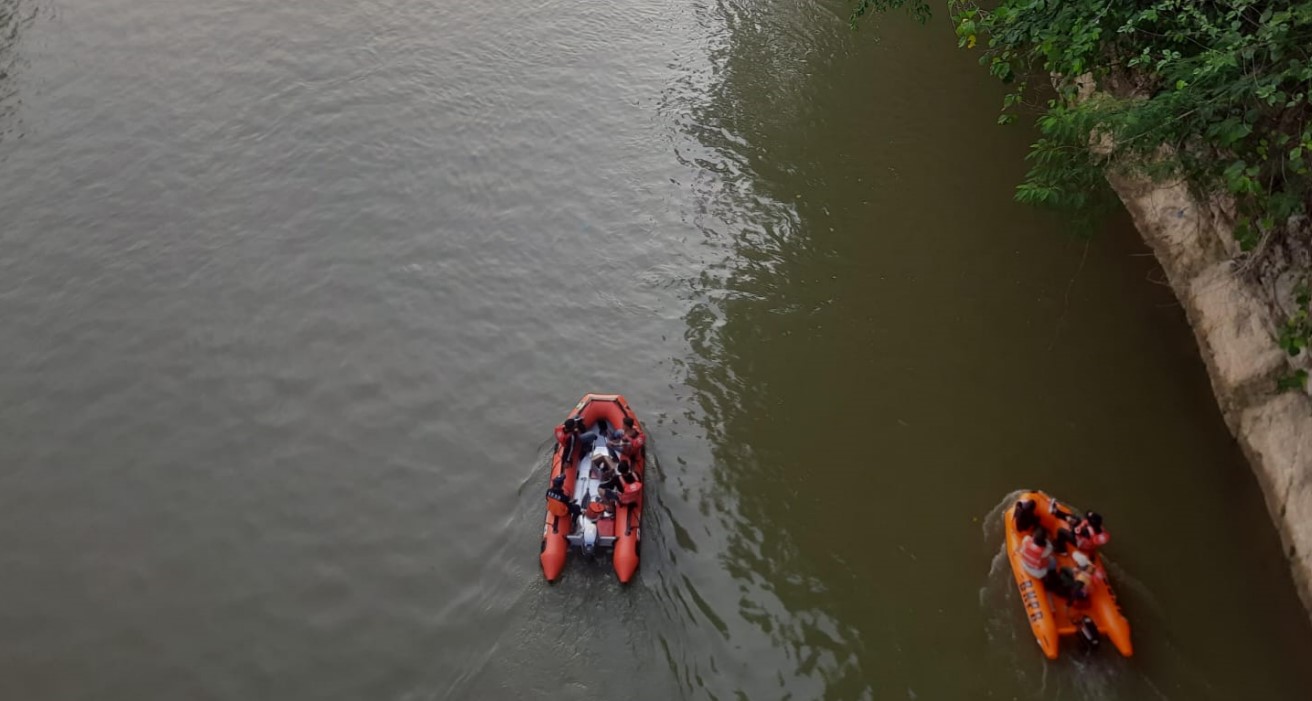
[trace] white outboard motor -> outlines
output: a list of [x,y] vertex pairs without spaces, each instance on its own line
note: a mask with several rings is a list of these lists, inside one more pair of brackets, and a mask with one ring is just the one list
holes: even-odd
[[588,518],[584,517],[582,519],[582,537],[584,553],[591,556],[594,552],[598,535],[598,528],[596,522]]

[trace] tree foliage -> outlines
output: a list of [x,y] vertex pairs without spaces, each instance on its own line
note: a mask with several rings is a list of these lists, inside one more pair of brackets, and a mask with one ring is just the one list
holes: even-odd
[[[1132,168],[1149,171],[1156,177],[1182,177],[1200,192],[1228,191],[1236,203],[1235,236],[1245,251],[1309,206],[1309,166],[1312,162],[1312,102],[1312,3],[1283,0],[1004,0],[990,10],[967,0],[949,0],[960,46],[987,40],[982,61],[994,76],[1015,87],[1003,102],[1008,120],[1035,78],[1056,83],[1057,93],[1038,123],[1041,136],[1030,153],[1032,168],[1017,197],[1031,203],[1082,208],[1089,203],[1087,169]],[[1081,80],[1090,75],[1102,91],[1093,99],[1080,99]]]
[[892,10],[905,10],[923,23],[929,20],[931,16],[931,8],[925,0],[857,0],[850,17],[851,26],[855,29],[860,19],[870,14],[878,12],[886,12]]

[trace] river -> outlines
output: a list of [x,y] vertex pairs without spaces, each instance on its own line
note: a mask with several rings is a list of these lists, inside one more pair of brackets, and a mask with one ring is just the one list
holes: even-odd
[[[1138,699],[1306,698],[1312,638],[1254,479],[1221,421],[1182,311],[1123,215],[1090,240],[1070,235],[1068,221],[1012,203],[1030,130],[994,125],[1001,94],[939,16],[928,28],[894,16],[848,31],[844,1],[664,0],[630,6],[588,0],[505,3],[208,0],[0,0],[0,594],[0,698],[9,699]],[[584,391],[623,391],[649,426],[653,462],[641,573],[626,589],[600,564],[574,560],[557,586],[542,582],[536,561],[551,430]],[[1102,652],[1045,663],[1027,628],[1000,552],[999,508],[1016,488],[1039,487],[1104,513],[1115,538],[1106,550],[1137,642],[1133,660]]]

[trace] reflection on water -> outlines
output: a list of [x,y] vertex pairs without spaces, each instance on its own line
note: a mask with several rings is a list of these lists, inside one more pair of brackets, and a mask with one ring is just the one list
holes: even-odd
[[[793,536],[816,526],[803,518],[820,494],[806,492],[803,465],[784,466],[770,437],[776,431],[785,439],[807,429],[777,425],[778,382],[791,381],[774,358],[786,351],[776,345],[817,310],[792,275],[813,252],[794,203],[771,192],[761,168],[793,169],[796,165],[781,159],[762,163],[762,157],[787,143],[771,141],[771,127],[788,130],[809,108],[801,95],[808,72],[824,69],[812,42],[847,44],[848,37],[831,32],[830,18],[807,5],[767,8],[739,2],[718,2],[710,13],[721,33],[711,54],[718,80],[691,105],[679,125],[690,140],[678,142],[679,158],[695,173],[692,188],[698,196],[695,222],[724,258],[707,266],[700,300],[687,315],[687,339],[696,356],[686,367],[688,385],[695,387],[699,421],[712,445],[714,460],[704,492],[693,497],[720,532],[707,534],[719,551],[718,559],[735,580],[737,591],[694,596],[705,621],[739,649],[751,640],[751,668],[734,675],[708,673],[723,661],[682,661],[701,682],[688,689],[719,697],[736,694],[751,698],[869,698],[873,688],[858,659],[862,644],[853,628],[841,623],[831,608],[837,594],[817,570],[814,559]],[[713,612],[732,611],[725,619]],[[746,623],[755,631],[737,630]]]
[[[1027,478],[1061,486],[1078,473],[1141,483],[1132,459],[1108,470],[1108,458],[1058,422],[1071,405],[1102,405],[1084,435],[1121,432],[1114,393],[1191,396],[1203,379],[1194,360],[1157,356],[1181,381],[1163,386],[1161,370],[1098,372],[1079,388],[1054,381],[1070,370],[1051,352],[1117,354],[1144,341],[1124,336],[1085,340],[1098,329],[1125,329],[1124,323],[1104,312],[1070,312],[1072,273],[1103,296],[1138,306],[1157,293],[1116,279],[1125,261],[1105,254],[1088,268],[1047,219],[1010,205],[1010,181],[1021,171],[1025,134],[996,129],[989,117],[997,96],[969,79],[969,55],[956,65],[931,48],[935,30],[889,21],[878,44],[844,31],[842,5],[722,0],[709,15],[723,33],[711,51],[716,81],[679,119],[678,154],[694,175],[688,187],[697,198],[695,222],[723,257],[708,264],[685,322],[693,358],[683,367],[715,458],[697,508],[723,532],[691,533],[691,541],[720,541],[719,558],[739,591],[735,601],[714,591],[687,608],[690,622],[712,627],[734,644],[755,634],[773,643],[759,653],[778,674],[774,690],[760,674],[707,683],[709,661],[682,660],[709,695],[792,693],[798,698],[1226,698],[1264,675],[1251,669],[1228,675],[1197,661],[1200,649],[1165,643],[1175,622],[1162,617],[1147,584],[1114,565],[1118,552],[1138,555],[1130,524],[1109,555],[1142,646],[1136,660],[1069,656],[1051,665],[1036,652],[999,549],[1001,533],[988,530],[1003,506],[973,517]],[[1205,402],[1195,423],[1154,436],[1141,461],[1160,450],[1197,451],[1193,436],[1224,430]],[[1140,504],[1097,489],[1103,513],[1140,513]],[[1123,225],[1097,244],[1109,251],[1142,251]],[[1216,631],[1217,642],[1238,655],[1248,648]],[[1307,630],[1283,638],[1300,649],[1311,649]],[[1163,333],[1157,320],[1134,331],[1147,340]],[[1062,321],[1086,326],[1053,341]],[[1303,674],[1268,662],[1265,673]],[[1240,461],[1227,459],[1225,467],[1248,477]],[[1275,587],[1292,607],[1287,579]],[[1177,315],[1167,328],[1187,339]],[[1263,634],[1282,636],[1268,616]],[[1141,406],[1137,421],[1152,421],[1153,411]],[[1209,601],[1218,590],[1187,592]],[[1277,695],[1293,681],[1273,682]]]

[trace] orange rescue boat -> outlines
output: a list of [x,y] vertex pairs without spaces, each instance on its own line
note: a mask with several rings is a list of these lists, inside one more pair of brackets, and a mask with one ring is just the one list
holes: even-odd
[[[577,514],[555,514],[547,509],[540,554],[543,575],[550,582],[556,581],[563,571],[568,552],[572,547],[590,555],[610,553],[615,574],[621,583],[629,583],[638,568],[641,518],[645,496],[645,431],[622,394],[589,394],[584,396],[567,416],[582,425],[583,432],[596,430],[602,436],[593,446],[575,445],[567,459],[565,446],[556,441],[548,485],[564,474],[562,487]],[[622,456],[630,462],[631,469],[638,479],[637,485],[615,504],[603,509],[601,504],[600,477],[590,460],[594,455],[607,453],[605,432],[622,428],[625,418],[632,419],[642,439],[631,454]]]
[[[1065,597],[1048,591],[1042,579],[1030,575],[1021,565],[1020,546],[1025,534],[1017,531],[1013,516],[1014,504],[1003,513],[1006,538],[1006,551],[1020,596],[1036,639],[1048,659],[1056,659],[1059,654],[1060,637],[1080,635],[1095,645],[1101,637],[1108,638],[1123,656],[1130,657],[1133,653],[1129,623],[1121,612],[1100,555],[1095,553],[1091,559],[1093,570],[1092,584],[1087,599],[1070,604]],[[1065,512],[1082,513],[1067,505],[1062,504],[1043,492],[1024,492],[1018,498],[1017,502],[1031,499],[1036,502],[1039,525],[1053,535],[1058,527],[1069,527],[1052,513],[1051,504],[1059,504]],[[1071,553],[1054,553],[1057,568],[1077,566]]]

